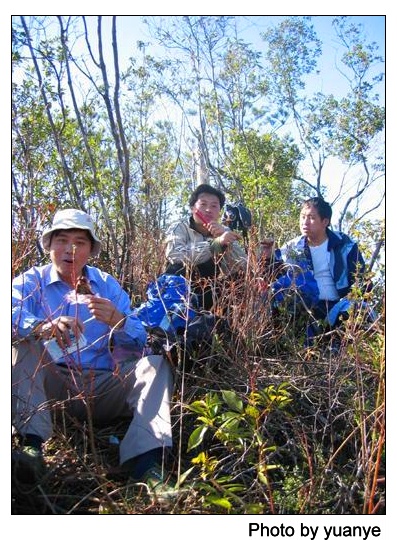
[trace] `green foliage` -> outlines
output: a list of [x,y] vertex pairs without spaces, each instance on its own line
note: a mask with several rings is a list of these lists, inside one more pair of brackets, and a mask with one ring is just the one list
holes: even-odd
[[[233,189],[241,190],[241,198],[253,213],[253,219],[260,237],[270,234],[284,242],[282,232],[296,226],[299,209],[297,202],[297,194],[293,184],[300,156],[297,147],[288,139],[280,139],[276,136],[268,134],[260,136],[256,131],[250,130],[243,135],[235,133],[231,136],[233,145],[228,162],[228,168],[230,175],[239,179],[239,185]],[[273,219],[277,214],[277,220]]]
[[309,17],[300,18],[292,17],[281,22],[279,26],[266,32],[263,37],[269,44],[267,55],[271,66],[271,81],[279,102],[291,105],[298,100],[300,90],[305,88],[304,76],[311,73],[316,67],[318,58],[321,52],[321,43],[316,34],[313,27],[309,22]]
[[[294,123],[302,154],[313,170],[298,176],[297,180],[310,187],[319,195],[325,195],[325,187],[322,181],[322,175],[326,161],[331,157],[337,157],[349,167],[356,166],[357,190],[348,200],[343,212],[355,201],[361,199],[367,187],[380,178],[379,172],[383,167],[384,155],[381,137],[385,127],[385,108],[378,105],[379,97],[375,90],[383,77],[381,71],[374,75],[374,71],[383,60],[376,52],[378,45],[367,42],[359,25],[350,24],[347,17],[336,17],[333,22],[338,41],[343,50],[341,71],[349,86],[347,94],[336,98],[335,93],[327,94],[317,92],[312,96],[303,93],[306,75],[314,74],[321,49],[321,44],[315,33],[310,17],[293,17],[284,21],[277,27],[266,32],[263,39],[268,43],[269,77],[271,94],[280,108],[275,117],[280,125],[289,119]],[[341,194],[346,180],[341,179]]]
[[[88,41],[81,40],[82,16],[68,19],[61,17],[14,17],[13,25],[13,206],[26,206],[35,221],[35,210],[43,199],[59,206],[79,206],[97,214],[99,232],[108,239],[109,259],[113,261],[115,273],[133,282],[131,262],[123,252],[126,244],[136,241],[137,233],[150,226],[157,238],[167,225],[183,213],[188,192],[195,185],[193,155],[199,146],[212,181],[233,200],[240,199],[253,210],[255,234],[262,235],[272,234],[280,242],[285,239],[284,231],[296,229],[297,200],[309,194],[326,192],[321,176],[326,157],[337,155],[349,164],[359,164],[369,176],[360,181],[357,198],[362,197],[371,183],[382,176],[382,154],[369,160],[374,139],[381,134],[384,124],[384,111],[375,92],[382,75],[373,70],[382,60],[376,53],[376,46],[365,41],[363,32],[343,17],[336,17],[334,27],[345,52],[341,59],[352,88],[346,96],[303,94],[306,78],[316,71],[321,45],[309,17],[289,17],[264,35],[265,52],[259,51],[240,37],[237,17],[190,16],[148,20],[148,28],[160,45],[154,54],[150,42],[140,42],[137,52],[113,78],[107,65],[91,64],[84,55],[88,44],[94,51],[98,36],[88,31]],[[293,120],[297,130],[278,136],[274,128],[283,126],[287,119]],[[313,167],[313,179],[300,171],[303,159]]]
[[[233,390],[222,390],[220,394],[208,393],[201,399],[186,405],[187,409],[195,414],[198,425],[189,436],[187,449],[188,453],[197,447],[206,446],[205,437],[213,437],[214,441],[218,441],[227,448],[228,452],[236,456],[237,462],[244,458],[244,465],[252,471],[258,482],[268,487],[270,472],[278,468],[277,464],[268,462],[267,455],[273,453],[276,449],[274,445],[269,445],[263,432],[263,427],[266,421],[271,421],[271,415],[276,411],[282,411],[291,403],[291,399],[287,383],[283,383],[276,387],[272,385],[241,397]],[[200,467],[200,476],[206,482],[198,484],[206,506],[217,505],[231,511],[242,507],[244,511],[257,512],[263,510],[263,504],[251,505],[246,505],[241,497],[246,489],[244,483],[233,482],[233,474],[225,474],[221,459],[209,455],[208,451],[201,451],[196,457],[192,458],[192,463]]]

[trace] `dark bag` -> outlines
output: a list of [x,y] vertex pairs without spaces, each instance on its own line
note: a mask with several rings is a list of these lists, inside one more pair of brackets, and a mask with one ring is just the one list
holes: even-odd
[[222,218],[222,223],[227,226],[232,230],[239,230],[246,234],[252,225],[252,216],[250,210],[243,206],[242,203],[239,203],[235,205],[226,204]]
[[163,354],[169,359],[174,366],[178,365],[179,361],[182,356],[189,358],[201,358],[208,355],[212,347],[212,339],[215,328],[216,320],[214,315],[207,312],[198,314],[189,321],[184,330],[180,328],[175,332],[159,327],[154,327],[149,330],[149,344],[153,354]]

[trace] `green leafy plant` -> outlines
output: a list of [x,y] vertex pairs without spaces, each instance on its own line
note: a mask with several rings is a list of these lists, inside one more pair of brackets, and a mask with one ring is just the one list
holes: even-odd
[[[291,402],[288,384],[283,383],[278,386],[270,385],[265,388],[252,392],[247,396],[240,396],[233,390],[223,390],[219,393],[209,392],[201,399],[186,405],[187,409],[195,414],[197,427],[193,431],[188,440],[188,452],[205,445],[206,437],[220,443],[229,453],[234,455],[237,463],[243,466],[245,473],[235,468],[224,467],[221,451],[218,456],[211,456],[205,449],[192,459],[192,463],[200,467],[200,479],[199,488],[203,494],[204,505],[218,505],[230,511],[236,506],[252,513],[263,510],[263,503],[247,504],[243,496],[250,484],[258,483],[270,489],[269,472],[278,468],[278,463],[271,463],[271,455],[277,448],[267,441],[265,428],[269,415],[275,412],[284,410]],[[235,477],[242,477],[245,481],[236,482]],[[210,441],[210,449],[214,442]]]

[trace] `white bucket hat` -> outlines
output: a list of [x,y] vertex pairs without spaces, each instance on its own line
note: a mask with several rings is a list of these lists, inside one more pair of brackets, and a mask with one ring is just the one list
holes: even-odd
[[91,217],[86,213],[80,210],[74,209],[65,209],[57,212],[54,216],[52,226],[43,232],[41,240],[43,247],[46,251],[49,251],[50,247],[51,234],[56,230],[79,229],[88,230],[91,235],[94,242],[91,251],[91,255],[95,256],[99,254],[101,247],[101,243],[94,231],[94,223]]

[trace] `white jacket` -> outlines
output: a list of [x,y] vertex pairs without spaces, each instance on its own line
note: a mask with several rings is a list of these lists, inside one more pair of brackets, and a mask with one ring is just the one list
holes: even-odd
[[189,223],[184,221],[180,221],[171,225],[167,231],[166,236],[166,258],[171,264],[182,263],[187,266],[196,266],[206,262],[213,258],[219,265],[220,269],[223,274],[229,275],[239,271],[245,271],[247,264],[247,257],[244,250],[237,241],[234,242],[225,248],[220,244],[218,239],[207,237],[190,227]]

